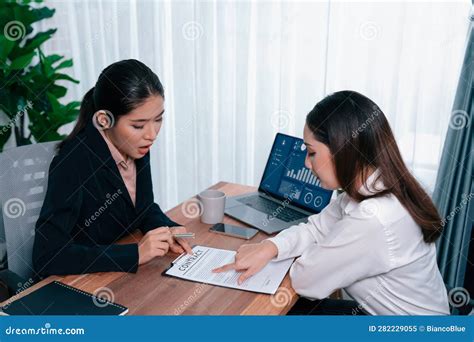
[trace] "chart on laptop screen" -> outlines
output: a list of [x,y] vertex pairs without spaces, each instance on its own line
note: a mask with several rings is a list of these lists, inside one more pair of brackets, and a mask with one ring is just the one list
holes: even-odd
[[276,137],[263,177],[260,188],[264,191],[285,198],[291,198],[293,203],[315,212],[321,211],[329,202],[332,192],[321,187],[320,180],[312,174],[310,170],[305,167],[306,147],[301,139],[279,133]]

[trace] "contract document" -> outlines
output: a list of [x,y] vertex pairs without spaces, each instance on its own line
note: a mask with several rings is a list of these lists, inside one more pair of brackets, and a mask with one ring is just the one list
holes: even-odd
[[234,251],[201,246],[193,246],[194,255],[183,254],[173,261],[171,267],[164,272],[164,274],[182,279],[214,285],[242,290],[270,294],[275,294],[277,290],[293,262],[294,259],[288,259],[280,261],[272,261],[265,266],[260,272],[247,279],[240,285],[237,281],[241,273],[234,270],[220,273],[213,273],[212,270],[226,264],[233,263],[235,259],[236,252]]

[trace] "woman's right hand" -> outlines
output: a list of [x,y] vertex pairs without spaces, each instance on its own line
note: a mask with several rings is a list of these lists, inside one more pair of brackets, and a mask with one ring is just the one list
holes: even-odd
[[149,231],[143,236],[138,245],[139,260],[138,264],[141,265],[149,261],[158,256],[164,256],[168,251],[171,243],[172,245],[173,238],[171,233],[169,227],[161,227]]
[[226,272],[230,270],[234,270],[238,272],[242,272],[238,280],[239,285],[243,283],[248,278],[257,273],[267,265],[272,259],[278,255],[278,250],[276,245],[270,241],[262,241],[261,243],[255,244],[246,244],[241,246],[238,250],[234,262],[212,270],[217,273]]

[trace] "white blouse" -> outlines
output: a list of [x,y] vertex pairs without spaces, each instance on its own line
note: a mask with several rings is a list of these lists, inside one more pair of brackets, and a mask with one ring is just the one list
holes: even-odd
[[[323,299],[336,290],[342,288],[367,312],[374,315],[428,315],[449,314],[447,291],[437,265],[435,244],[424,242],[421,230],[395,196],[391,194],[378,198],[371,198],[358,203],[344,193],[328,205],[321,213],[309,217],[308,222],[287,229],[270,239],[278,248],[277,260],[298,257],[290,269],[291,284],[299,295],[312,299]],[[382,183],[373,184],[379,171],[375,171],[368,179],[366,185],[358,190],[367,195],[383,188]]]

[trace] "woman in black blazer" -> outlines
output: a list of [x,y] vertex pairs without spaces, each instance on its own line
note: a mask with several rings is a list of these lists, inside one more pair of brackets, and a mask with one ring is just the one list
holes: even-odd
[[[165,255],[169,250],[176,253],[193,252],[186,241],[173,238],[173,233],[186,232],[185,228],[169,219],[154,201],[150,168],[150,148],[156,138],[161,127],[164,111],[164,90],[158,77],[144,64],[136,60],[125,60],[113,64],[102,71],[95,86],[86,93],[81,104],[80,116],[71,134],[58,145],[58,152],[51,162],[46,197],[37,223],[33,255],[33,263],[36,273],[40,276],[55,274],[75,274],[110,271],[136,272],[139,265],[147,262],[155,257]],[[140,229],[144,235],[140,240],[130,244],[115,244],[119,239],[132,233],[136,229]]]

